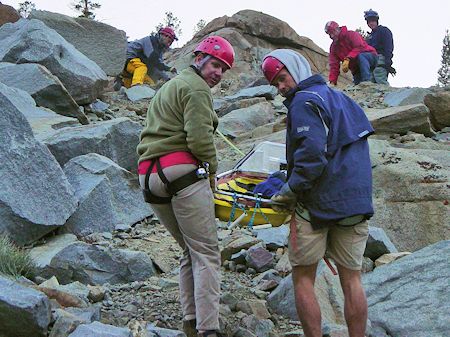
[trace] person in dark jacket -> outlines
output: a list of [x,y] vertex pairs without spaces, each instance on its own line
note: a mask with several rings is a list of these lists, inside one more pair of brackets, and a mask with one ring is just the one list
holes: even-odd
[[346,26],[340,26],[334,21],[328,21],[325,26],[325,31],[333,41],[330,46],[329,59],[329,68],[330,66],[329,81],[331,84],[336,85],[340,72],[340,64],[343,72],[346,73],[350,70],[353,76],[353,81],[355,85],[365,81],[372,81],[372,73],[376,66],[377,62],[377,54],[375,49],[367,44],[359,33],[354,31],[348,30]]
[[176,68],[167,66],[163,63],[162,58],[163,54],[177,38],[174,30],[170,27],[166,27],[160,29],[156,35],[151,35],[128,43],[126,54],[127,58],[123,75],[123,83],[125,87],[129,87],[146,83],[154,86],[159,79],[166,81],[170,77],[164,72],[169,71],[176,74]]
[[363,255],[368,235],[368,226],[367,219],[373,215],[371,165],[367,137],[374,132],[364,112],[359,105],[343,93],[330,88],[320,75],[312,75],[308,61],[301,55],[291,50],[279,49],[268,54],[264,59],[262,67],[265,76],[272,85],[276,86],[280,94],[286,98],[285,103],[288,109],[286,143],[286,155],[288,167],[288,179],[281,189],[271,200],[284,204],[284,208],[295,210],[295,217],[291,224],[289,243],[289,259],[293,268],[292,275],[294,283],[296,308],[306,337],[321,336],[321,313],[314,291],[314,282],[318,263],[326,254],[336,262],[345,299],[344,313],[350,336],[364,336],[367,317],[367,303],[360,277]]
[[392,61],[394,45],[392,32],[386,27],[379,24],[379,16],[377,12],[371,9],[364,12],[364,17],[371,31],[371,32],[366,40],[368,44],[376,49],[378,56],[378,60],[377,65],[373,72],[375,82],[382,84],[389,84],[387,80],[389,73],[395,76],[396,71],[392,66]]

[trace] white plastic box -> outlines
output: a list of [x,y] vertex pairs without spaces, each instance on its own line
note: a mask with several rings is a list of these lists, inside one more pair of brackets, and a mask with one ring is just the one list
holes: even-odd
[[267,141],[258,144],[250,153],[246,159],[236,165],[235,169],[242,171],[253,172],[259,172],[269,174],[280,170],[280,164],[286,164],[286,148],[285,144],[276,143]]

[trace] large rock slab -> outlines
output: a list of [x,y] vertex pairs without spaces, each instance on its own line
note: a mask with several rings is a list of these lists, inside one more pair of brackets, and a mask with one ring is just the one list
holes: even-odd
[[391,92],[387,93],[384,97],[384,103],[392,107],[417,104],[422,104],[426,95],[432,92],[428,89],[414,87],[416,88],[402,88],[396,91]]
[[257,97],[255,98],[241,99],[233,102],[231,103],[227,101],[224,99],[214,99],[213,104],[218,117],[222,117],[232,111],[243,108],[247,108],[253,105],[258,103],[262,103],[266,101],[266,99],[262,97]]
[[79,121],[74,118],[59,115],[48,109],[35,107],[37,106],[33,98],[27,92],[17,88],[9,87],[5,85],[0,85],[0,92],[5,93],[14,105],[23,115],[27,120],[31,127],[34,135],[38,140],[45,138],[55,130],[65,127],[71,126],[80,125]]
[[386,141],[369,139],[371,159],[373,167],[373,196],[375,213],[368,223],[372,226],[383,228],[388,236],[399,251],[414,251],[442,240],[450,240],[449,204],[450,196],[449,182],[450,176],[449,151],[435,150],[407,149],[390,147]]
[[107,84],[107,77],[103,70],[94,62],[77,50],[55,31],[49,28],[41,21],[34,19],[30,20],[22,19],[14,23],[9,23],[0,27],[0,61],[4,62],[19,63],[37,63],[44,66],[63,83],[70,94],[78,104],[87,104],[94,101],[101,93]]
[[123,87],[121,88],[121,92],[123,92],[130,101],[134,102],[139,101],[145,99],[150,99],[154,97],[156,93],[156,91],[150,87],[146,85],[135,85],[127,89],[127,88]]
[[92,245],[82,242],[75,242],[62,249],[53,256],[48,264],[39,266],[39,273],[42,277],[49,278],[54,275],[62,285],[76,281],[91,285],[108,283],[110,284],[123,283],[127,283],[135,281],[141,281],[156,274],[155,268],[151,260],[145,253],[122,249],[108,248],[97,245]]
[[109,121],[103,122],[99,124],[76,127],[65,128],[58,130],[43,140],[57,160],[62,166],[71,159],[78,156],[90,153],[97,153],[107,157],[112,160],[120,166],[134,173],[137,169],[137,165],[138,157],[136,153],[136,148],[139,142],[139,137],[142,127],[139,123],[134,122],[127,118],[119,118]]
[[[315,288],[316,295],[321,309],[323,322],[327,323],[345,324],[343,309],[343,294],[340,285],[338,276],[333,274],[322,259],[319,263],[316,277]],[[293,283],[291,273],[281,281],[279,285],[267,298],[268,305],[274,312],[294,320],[299,320],[296,309]]]
[[444,91],[438,93],[426,95],[424,99],[425,105],[429,108],[430,112],[430,119],[433,125],[436,130],[441,130],[446,127],[450,127],[450,91]]
[[41,292],[24,286],[14,281],[0,275],[0,336],[15,337],[33,336],[38,337],[43,337],[47,336],[47,331],[51,318],[51,309],[49,299]]
[[57,13],[53,13],[48,11],[32,11],[29,17],[31,19],[37,19],[43,22],[49,27],[53,29],[78,50],[100,66],[107,75],[112,76],[118,75],[123,69],[126,58],[127,37],[125,32],[99,21],[80,17],[72,17]]
[[92,153],[71,159],[64,167],[64,171],[75,192],[75,194],[79,201],[79,205],[77,209],[68,220],[64,229],[79,236],[85,236],[93,233],[112,232],[117,225],[131,225],[153,214],[151,207],[145,202],[135,175],[122,168],[106,157]]
[[37,105],[48,108],[53,111],[61,115],[71,117],[77,118],[81,123],[85,124],[89,123],[87,118],[74,100],[70,95],[67,90],[58,78],[50,73],[44,66],[37,64],[15,64],[4,62],[0,62],[0,81],[8,86],[18,88],[24,90],[33,97]]
[[368,118],[375,130],[376,134],[405,134],[409,131],[412,131],[423,134],[426,136],[433,136],[434,134],[429,119],[429,109],[423,104],[416,104],[411,105],[366,111]]
[[1,108],[0,121],[0,160],[0,203],[0,232],[9,235],[19,246],[31,243],[58,227],[63,225],[76,208],[77,202],[71,187],[58,163],[45,146],[36,140],[28,122],[10,97],[12,93],[5,85],[0,83],[0,104]]
[[363,275],[363,282],[367,297],[369,309],[369,317],[374,327],[378,326],[384,329],[389,336],[428,337],[450,336],[450,326],[449,322],[450,312],[450,289],[449,285],[450,273],[450,241],[441,241],[394,262],[377,268],[373,272]]
[[63,249],[78,241],[76,236],[72,234],[65,234],[51,237],[43,244],[39,246],[33,247],[29,252],[30,257],[32,258],[34,263],[38,269],[42,269],[49,265],[54,257]]
[[98,322],[94,322],[90,324],[82,324],[77,327],[74,332],[73,332],[67,337],[133,337],[130,329],[126,328],[121,328],[110,325],[105,324]]
[[244,108],[232,111],[220,119],[219,130],[224,134],[234,138],[244,133],[252,130],[256,127],[264,125],[274,121],[274,117],[275,113],[271,104],[267,102],[263,102],[251,106],[247,108]]

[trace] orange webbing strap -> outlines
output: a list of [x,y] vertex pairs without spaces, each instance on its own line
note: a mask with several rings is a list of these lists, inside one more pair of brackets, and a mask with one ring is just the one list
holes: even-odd
[[[295,252],[298,248],[297,243],[297,223],[295,219],[295,214],[296,216],[295,209],[292,213],[290,223],[290,242],[292,247]],[[337,272],[330,262],[327,257],[323,258],[333,275],[337,275]]]

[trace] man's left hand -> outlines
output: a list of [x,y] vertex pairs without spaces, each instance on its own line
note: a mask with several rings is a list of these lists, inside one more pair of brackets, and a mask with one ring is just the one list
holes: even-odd
[[350,62],[349,58],[345,58],[343,62],[342,63],[342,71],[345,73],[347,73],[349,69],[349,62]]
[[275,210],[275,211],[280,212],[288,210],[292,211],[295,207],[297,202],[297,195],[291,189],[288,183],[285,183],[279,192],[272,197],[271,200],[275,202],[275,203],[270,206]]

